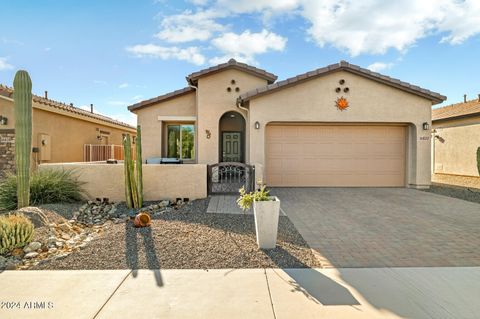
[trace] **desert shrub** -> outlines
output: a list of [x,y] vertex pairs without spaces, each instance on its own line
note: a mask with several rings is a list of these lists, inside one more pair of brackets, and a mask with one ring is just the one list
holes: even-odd
[[476,152],[477,158],[477,168],[479,175],[480,173],[480,147],[477,148],[477,154]]
[[28,218],[21,214],[10,214],[6,215],[0,216],[0,255],[7,253],[13,250],[13,249],[23,247],[29,243],[33,240],[34,227],[32,223]]
[[[78,177],[74,170],[42,169],[44,170],[38,170],[31,176],[30,183],[30,205],[37,205],[46,203],[69,202],[81,201],[83,192],[82,187],[83,183],[79,181]],[[17,206],[17,189],[16,176],[12,174],[8,174],[0,183],[0,211],[14,210]]]

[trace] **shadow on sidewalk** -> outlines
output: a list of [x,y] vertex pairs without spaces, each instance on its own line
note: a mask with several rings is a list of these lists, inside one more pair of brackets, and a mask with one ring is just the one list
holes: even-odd
[[152,231],[151,227],[138,228],[134,227],[133,222],[129,221],[125,223],[125,244],[127,263],[128,267],[132,270],[132,274],[135,279],[138,275],[138,258],[139,254],[138,239],[138,233],[143,237],[144,251],[146,258],[148,270],[149,269],[153,270],[157,286],[161,287],[163,286],[163,282],[160,271],[160,265],[156,253],[154,240],[152,236]]

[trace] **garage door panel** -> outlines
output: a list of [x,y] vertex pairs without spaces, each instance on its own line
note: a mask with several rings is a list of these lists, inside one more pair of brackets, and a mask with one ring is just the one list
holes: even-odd
[[266,137],[266,169],[267,183],[271,186],[404,186],[405,172],[405,128],[397,126],[358,126],[349,125],[343,126],[299,125],[267,126]]

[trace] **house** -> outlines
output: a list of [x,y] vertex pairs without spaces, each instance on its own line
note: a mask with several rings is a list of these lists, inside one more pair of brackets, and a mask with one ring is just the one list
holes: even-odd
[[255,165],[256,173],[269,186],[415,187],[420,188],[430,186],[430,140],[431,106],[447,99],[440,94],[382,75],[343,61],[278,82],[275,74],[231,59],[225,63],[192,73],[186,77],[188,85],[182,89],[128,106],[129,110],[135,113],[142,128],[142,143],[144,158],[157,157],[180,157],[184,163],[212,164],[219,162],[241,162]]
[[435,138],[432,144],[432,161],[433,173],[437,173],[470,176],[479,176],[479,172],[477,164],[477,151],[480,146],[480,95],[475,100],[468,100],[465,94],[463,103],[458,103],[435,109],[432,110],[432,126]]
[[[122,135],[128,133],[135,135],[137,131],[132,126],[102,115],[93,113],[93,107],[91,112],[44,97],[33,95],[32,132],[32,162],[37,164],[44,163],[79,162],[90,159],[90,155],[113,155],[105,151],[113,150],[113,145],[122,145]],[[13,89],[0,84],[0,172],[6,170],[12,170],[14,163],[14,129],[15,125],[13,97]],[[98,147],[93,150],[102,151],[106,154],[97,154],[93,152],[85,155],[86,145],[104,145],[104,147]],[[88,154],[88,158],[83,158]]]

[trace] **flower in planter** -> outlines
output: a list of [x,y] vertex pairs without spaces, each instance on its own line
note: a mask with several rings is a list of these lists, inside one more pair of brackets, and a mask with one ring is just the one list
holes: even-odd
[[237,204],[245,211],[251,208],[252,205],[254,201],[271,201],[272,199],[270,195],[269,194],[270,190],[266,190],[266,185],[262,185],[258,191],[248,193],[246,192],[244,187],[240,188],[239,192],[240,196],[237,200]]

